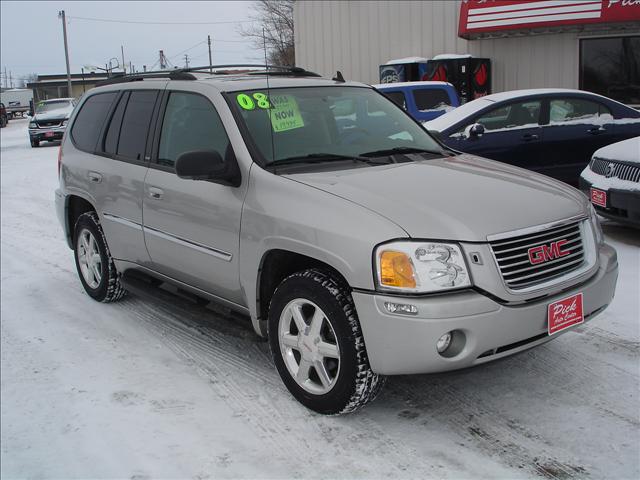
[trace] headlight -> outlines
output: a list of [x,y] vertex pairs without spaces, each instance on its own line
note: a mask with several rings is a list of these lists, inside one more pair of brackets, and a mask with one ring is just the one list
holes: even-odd
[[38,128],[37,123],[33,122],[30,122],[29,124],[29,128],[36,129],[34,128]]
[[376,248],[375,256],[377,283],[380,290],[399,291],[414,293],[423,293],[468,287],[471,283],[467,267],[460,247],[455,244],[435,242],[415,242],[403,241],[385,244]]
[[601,227],[600,222],[595,209],[592,204],[589,204],[590,221],[593,229],[596,242],[597,245],[601,245],[604,241],[604,235]]

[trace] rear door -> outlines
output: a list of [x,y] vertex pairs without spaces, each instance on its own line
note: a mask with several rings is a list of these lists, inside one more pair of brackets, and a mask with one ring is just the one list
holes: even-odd
[[[541,160],[542,130],[539,122],[541,117],[542,101],[537,98],[499,105],[474,117],[457,131],[449,136],[447,143],[452,148],[510,164],[531,170],[539,170]],[[483,125],[485,132],[479,136],[470,136],[469,131],[470,127],[477,123]]]
[[[182,153],[197,150],[216,150],[227,162],[236,162],[234,152],[218,112],[210,99],[196,90],[199,86],[194,86],[192,91],[166,91],[162,111],[157,127],[153,157],[144,187],[144,230],[146,244],[155,270],[178,280],[235,303],[243,303],[239,280],[238,256],[241,210],[247,182],[238,188],[210,182],[181,179],[175,174],[175,162]],[[221,96],[219,108],[227,108]]]
[[150,122],[158,96],[158,91],[137,89],[132,91],[111,92],[90,97],[83,105],[74,122],[71,132],[72,141],[76,147],[84,150],[81,162],[83,168],[78,170],[85,180],[98,212],[111,254],[114,258],[139,263],[149,262],[142,230],[142,193],[147,166],[144,159]]

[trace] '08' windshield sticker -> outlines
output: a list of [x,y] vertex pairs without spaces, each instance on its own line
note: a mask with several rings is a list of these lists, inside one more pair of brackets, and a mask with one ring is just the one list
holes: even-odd
[[250,95],[245,93],[241,93],[236,96],[236,101],[241,108],[248,111],[255,110],[256,108],[268,110],[272,127],[275,133],[294,129],[304,127],[304,123],[297,102],[294,97],[287,95],[276,95],[269,97],[262,92],[257,92]]

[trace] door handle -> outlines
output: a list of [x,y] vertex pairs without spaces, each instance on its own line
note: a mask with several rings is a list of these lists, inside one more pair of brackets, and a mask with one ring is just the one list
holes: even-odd
[[89,171],[87,175],[90,181],[96,183],[100,183],[102,180],[102,176],[100,173],[92,171]]
[[162,189],[155,187],[149,187],[149,194],[151,198],[156,199],[161,199],[164,193]]
[[524,141],[529,141],[536,140],[540,137],[536,134],[526,134],[521,137],[521,139]]
[[598,127],[593,127],[587,130],[587,133],[589,133],[593,135],[597,135],[606,132],[606,128],[600,126]]

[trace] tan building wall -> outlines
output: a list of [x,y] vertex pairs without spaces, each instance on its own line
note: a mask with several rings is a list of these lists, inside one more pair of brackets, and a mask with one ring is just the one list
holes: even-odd
[[378,66],[392,59],[412,56],[431,57],[444,53],[470,54],[492,59],[492,88],[494,92],[516,89],[546,87],[578,88],[578,39],[611,34],[615,32],[602,30],[588,34],[583,32],[543,34],[504,38],[465,40],[457,36],[461,0],[407,1],[329,1],[306,0],[295,2],[295,30],[296,64],[325,75],[332,75],[340,69],[346,78],[376,84],[379,78]]

